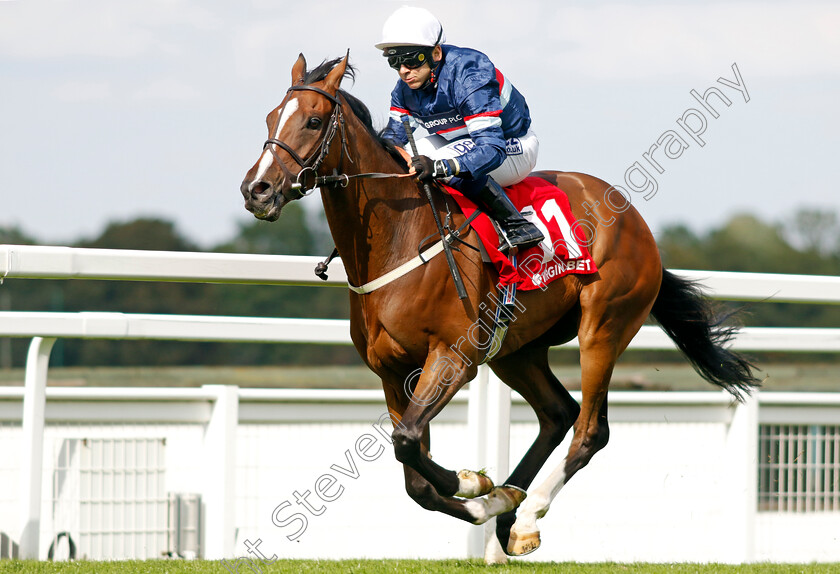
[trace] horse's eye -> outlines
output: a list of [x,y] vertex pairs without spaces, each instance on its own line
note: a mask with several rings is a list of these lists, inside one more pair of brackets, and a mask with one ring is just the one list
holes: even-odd
[[317,129],[321,127],[322,121],[319,117],[313,117],[308,120],[307,124],[307,128],[312,129]]

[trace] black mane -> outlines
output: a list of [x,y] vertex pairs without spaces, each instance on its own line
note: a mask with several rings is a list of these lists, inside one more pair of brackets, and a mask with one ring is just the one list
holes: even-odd
[[[354,114],[363,124],[374,139],[397,161],[400,166],[406,166],[401,154],[395,149],[395,144],[390,140],[383,138],[373,125],[371,113],[363,102],[343,89],[337,90],[344,98]],[[306,72],[304,76],[304,85],[312,84],[324,80],[330,71],[341,62],[342,57],[330,60],[326,60],[313,69]],[[355,81],[356,68],[348,62],[345,72],[344,77]]]

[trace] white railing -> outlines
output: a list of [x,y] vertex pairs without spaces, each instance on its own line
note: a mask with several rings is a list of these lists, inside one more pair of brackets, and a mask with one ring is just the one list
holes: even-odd
[[98,279],[144,281],[162,281],[294,285],[346,285],[346,276],[340,259],[330,266],[330,279],[325,282],[315,277],[313,270],[319,258],[298,256],[176,252],[81,248],[45,246],[0,245],[0,278],[65,279]]
[[[322,285],[345,286],[347,279],[341,260],[335,260],[330,266],[329,278],[326,282],[315,277],[312,271],[321,258],[297,256],[119,250],[42,246],[0,245],[0,278],[93,279],[269,284],[284,285]],[[729,300],[840,304],[840,277],[757,273],[673,270],[685,277],[702,281],[712,297]]]
[[[322,286],[346,286],[347,279],[341,259],[331,263],[327,282],[315,277],[313,270],[320,259],[316,257],[94,249],[44,246],[0,245],[0,278],[82,279]],[[0,312],[4,336],[199,340],[208,341],[350,343],[348,320],[331,320],[186,316],[101,313]],[[672,270],[681,276],[702,282],[710,297],[723,300],[840,304],[840,277],[681,270]],[[740,350],[840,351],[840,329],[745,328],[733,344]],[[659,328],[643,327],[630,346],[636,349],[675,349],[674,345]]]
[[[21,555],[27,557],[39,556],[40,493],[47,369],[50,351],[56,337],[193,340],[243,342],[305,342],[350,344],[348,321],[337,320],[148,315],[115,313],[46,313],[10,311],[0,313],[0,336],[33,337],[27,362],[22,421],[24,436]],[[99,279],[142,281],[177,281],[290,285],[346,285],[346,275],[339,260],[330,265],[330,279],[324,283],[312,273],[318,257],[272,256],[87,249],[4,245],[0,247],[0,278]],[[767,300],[806,303],[840,303],[840,278],[769,274],[749,274],[678,270],[677,274],[702,281],[712,297],[730,300]],[[206,497],[208,527],[207,538],[208,557],[232,555],[232,485],[232,456],[228,425],[236,424],[236,391],[225,387],[211,387],[202,392],[212,395],[215,424],[209,421],[207,434],[220,456],[215,467],[219,479]],[[483,367],[469,397],[470,431],[478,465],[496,467],[498,477],[508,474],[510,391]],[[840,329],[746,328],[732,344],[739,350],[840,351]],[[644,327],[630,346],[636,349],[674,349],[674,345],[657,327]],[[472,553],[477,555],[484,541],[474,535]]]

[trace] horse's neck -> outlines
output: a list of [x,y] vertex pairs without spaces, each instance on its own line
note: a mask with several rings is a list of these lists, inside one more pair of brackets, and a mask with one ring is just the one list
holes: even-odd
[[[355,179],[345,188],[338,186],[321,191],[328,224],[351,283],[361,285],[379,277],[400,264],[416,256],[419,243],[433,231],[434,225],[429,207],[419,193],[415,181],[409,178],[387,179]],[[350,150],[352,164],[345,159],[344,165],[346,173],[398,173],[397,166],[388,153],[366,133],[360,137],[349,136],[355,148]]]

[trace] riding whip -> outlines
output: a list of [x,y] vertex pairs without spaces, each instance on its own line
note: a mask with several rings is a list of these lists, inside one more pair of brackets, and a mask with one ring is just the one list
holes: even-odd
[[[434,204],[431,188],[428,182],[424,181],[423,186],[426,197],[431,207],[432,213],[440,235],[443,244],[443,248],[447,263],[454,281],[458,297],[462,300],[467,298],[467,292],[451,251],[451,247],[446,238],[445,232],[438,212]],[[416,145],[410,125],[408,115],[402,115],[401,120],[409,143],[411,148],[412,158],[418,155]]]

